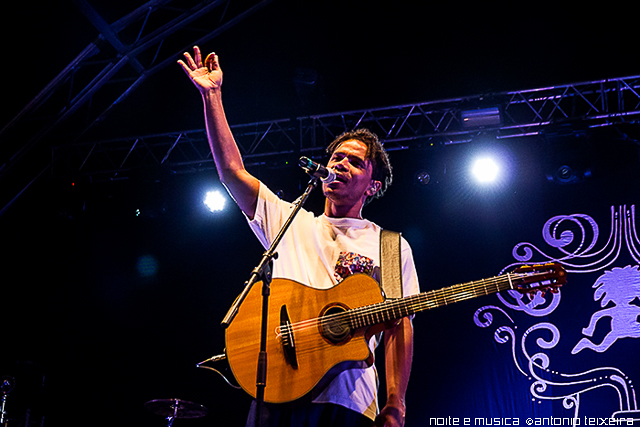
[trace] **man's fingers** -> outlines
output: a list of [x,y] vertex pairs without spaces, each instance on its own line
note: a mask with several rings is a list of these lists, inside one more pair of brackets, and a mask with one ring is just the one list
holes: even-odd
[[198,46],[194,46],[195,62],[195,63],[197,67],[198,68],[202,67],[202,59],[201,52]]
[[199,68],[196,64],[191,56],[187,51],[186,53],[185,51],[184,56],[186,60],[186,63],[192,71],[198,68]]
[[215,53],[211,53],[206,57],[205,62],[205,66],[209,69],[207,70],[212,71],[215,69],[219,68],[218,58],[216,54]]
[[187,75],[190,75],[190,68],[186,65],[184,61],[180,60],[177,61],[177,62],[183,69]]

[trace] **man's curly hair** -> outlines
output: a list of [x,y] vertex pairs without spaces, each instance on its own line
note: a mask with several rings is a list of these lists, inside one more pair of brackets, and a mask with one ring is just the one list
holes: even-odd
[[327,147],[326,152],[331,156],[336,149],[344,142],[348,140],[356,140],[362,142],[367,146],[366,159],[370,161],[372,165],[372,179],[380,181],[382,185],[379,191],[365,200],[365,205],[375,198],[380,198],[384,194],[388,187],[392,182],[392,168],[386,151],[376,135],[367,129],[363,128],[345,132],[340,135]]

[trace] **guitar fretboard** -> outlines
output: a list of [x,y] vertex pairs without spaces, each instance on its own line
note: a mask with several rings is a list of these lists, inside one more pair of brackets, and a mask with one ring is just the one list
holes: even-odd
[[349,327],[358,328],[395,320],[426,310],[436,308],[450,304],[510,289],[514,289],[513,282],[519,275],[511,273],[489,279],[479,280],[430,291],[399,299],[389,300],[376,304],[353,309],[345,313],[348,317]]

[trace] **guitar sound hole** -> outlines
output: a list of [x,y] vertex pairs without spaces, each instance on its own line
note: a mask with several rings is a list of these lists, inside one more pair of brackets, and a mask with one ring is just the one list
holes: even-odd
[[344,316],[340,316],[337,314],[345,313],[345,308],[338,306],[333,306],[324,313],[321,324],[321,334],[329,341],[334,344],[337,344],[350,337],[351,329],[348,324],[348,319]]

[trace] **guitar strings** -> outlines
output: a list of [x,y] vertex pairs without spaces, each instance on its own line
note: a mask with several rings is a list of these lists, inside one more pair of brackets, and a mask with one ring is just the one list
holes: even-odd
[[[351,312],[359,316],[365,316],[379,314],[383,311],[394,310],[388,306],[397,305],[399,309],[406,308],[413,308],[413,312],[437,307],[470,298],[477,295],[471,295],[463,293],[472,290],[479,290],[482,286],[486,294],[491,293],[485,289],[488,286],[494,286],[499,283],[508,283],[508,279],[501,277],[489,279],[457,285],[452,287],[429,291],[399,300],[390,300],[375,304],[351,309],[349,312],[337,313],[290,324],[289,326],[294,330],[306,327],[310,324],[314,325],[332,322],[338,319],[352,316]],[[496,286],[497,291],[501,290]],[[443,301],[443,303],[438,303],[438,301]]]
[[[445,288],[429,291],[397,300],[389,300],[366,306],[354,308],[344,312],[326,315],[318,318],[314,318],[277,327],[275,332],[278,338],[282,337],[289,345],[293,346],[298,354],[307,354],[315,352],[320,348],[327,348],[327,344],[322,340],[318,340],[318,332],[312,334],[304,332],[313,329],[320,329],[320,334],[324,336],[322,329],[328,324],[336,321],[341,328],[341,323],[352,329],[359,329],[363,327],[403,317],[426,309],[430,309],[471,298],[501,291],[521,288],[513,286],[523,278],[531,278],[540,274],[532,272],[515,272],[492,278],[470,282]],[[540,282],[544,287],[550,285]]]
[[[349,321],[373,316],[379,316],[383,319],[369,322],[363,321],[350,326],[357,328],[371,324],[381,323],[403,317],[427,309],[435,308],[452,303],[462,301],[476,296],[487,295],[491,293],[511,289],[512,280],[526,276],[526,274],[510,273],[505,275],[466,283],[445,288],[429,291],[397,300],[389,300],[379,303],[351,309],[345,312],[331,314],[278,326],[275,331],[277,336],[287,335],[310,328],[322,327],[335,322],[341,322],[354,323]],[[403,308],[407,313],[402,315]],[[390,312],[392,316],[388,317]]]

